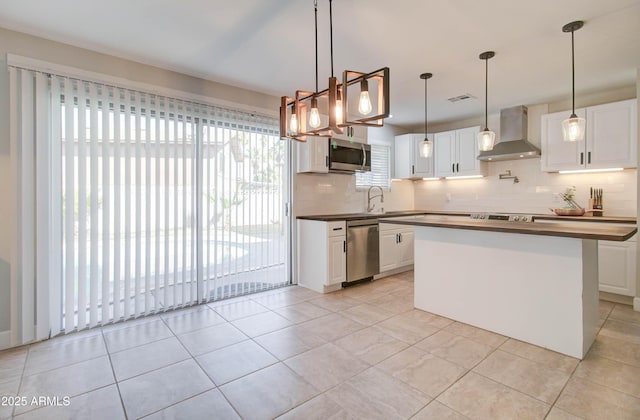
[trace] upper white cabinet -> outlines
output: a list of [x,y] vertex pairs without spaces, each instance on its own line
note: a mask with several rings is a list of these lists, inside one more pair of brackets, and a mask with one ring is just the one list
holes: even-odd
[[563,170],[615,168],[613,167],[632,168],[637,167],[637,103],[635,99],[595,106],[576,110],[577,115],[586,119],[586,132],[584,141],[576,142],[563,142],[561,122],[569,116],[570,111],[547,114],[543,115],[541,121],[541,144],[542,152],[541,165],[543,171],[552,172]]
[[479,153],[477,142],[477,136],[480,130],[479,126],[449,131],[435,134],[434,139],[434,172],[436,177],[459,176],[486,175],[486,162],[479,161],[477,157]]
[[[419,152],[421,143],[424,139],[424,134],[406,134],[395,137],[395,145],[394,149],[395,157],[395,167],[394,178],[419,178],[434,177],[434,172],[433,155],[429,158],[421,157]],[[433,135],[429,136],[433,139]]]
[[308,137],[306,142],[297,142],[297,172],[302,173],[306,172],[319,173],[328,173],[329,169],[329,164],[328,145],[329,139],[321,137]]

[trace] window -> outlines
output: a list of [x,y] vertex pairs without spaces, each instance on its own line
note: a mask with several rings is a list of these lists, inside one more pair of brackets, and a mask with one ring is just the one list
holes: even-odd
[[386,189],[390,188],[390,146],[372,144],[371,147],[371,172],[356,172],[356,188],[367,188],[371,186],[379,186]]

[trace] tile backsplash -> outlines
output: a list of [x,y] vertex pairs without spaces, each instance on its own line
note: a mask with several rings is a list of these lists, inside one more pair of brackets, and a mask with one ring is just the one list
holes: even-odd
[[[491,212],[550,213],[549,208],[559,208],[564,206],[564,202],[557,196],[571,186],[576,186],[575,202],[586,208],[588,204],[590,187],[601,188],[604,193],[604,215],[636,217],[636,169],[629,169],[619,172],[574,174],[541,173],[539,159],[529,159],[519,161],[494,162],[489,164],[488,176],[482,179],[421,181],[416,182],[414,202],[416,209],[424,209],[458,211]],[[518,176],[520,183],[515,183],[510,179],[499,180],[499,174],[510,170],[512,175]]]
[[[325,214],[353,213],[366,211],[367,199],[367,190],[357,190],[355,176],[346,174],[303,174],[295,174],[294,187],[294,216]],[[414,210],[414,186],[409,180],[400,182],[393,182],[390,191],[384,191],[384,203],[380,204],[378,197],[373,201],[378,209],[381,205],[386,211],[407,210]]]

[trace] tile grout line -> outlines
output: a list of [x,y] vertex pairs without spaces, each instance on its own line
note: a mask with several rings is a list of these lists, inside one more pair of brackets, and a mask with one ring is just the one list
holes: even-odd
[[109,351],[106,343],[106,339],[104,336],[104,331],[102,327],[101,328],[102,338],[104,342],[106,351],[107,349],[107,354],[115,383],[118,393],[120,401],[121,406],[126,420],[129,418],[126,409],[120,388],[118,378],[117,378],[111,357],[111,353]]

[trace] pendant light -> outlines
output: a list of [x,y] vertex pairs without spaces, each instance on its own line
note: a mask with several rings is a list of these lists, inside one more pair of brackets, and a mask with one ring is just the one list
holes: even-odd
[[[353,126],[382,127],[385,119],[390,116],[389,81],[389,68],[385,67],[369,72],[361,72],[344,69],[340,83],[334,75],[333,58],[332,0],[329,0],[331,47],[331,74],[327,89],[320,91],[318,83],[318,33],[317,0],[313,0],[314,10],[315,36],[315,91],[295,90],[295,97],[282,96],[280,104],[280,138],[305,142],[308,137],[333,137],[337,134],[343,134],[345,126],[347,133],[353,133]],[[359,92],[353,92],[359,87]]]
[[562,26],[562,32],[571,32],[571,49],[572,53],[571,57],[572,61],[572,113],[567,120],[562,121],[563,137],[564,141],[571,142],[580,141],[584,140],[585,128],[585,119],[577,116],[575,112],[575,81],[574,36],[574,31],[575,31],[583,27],[584,23],[583,21],[575,21]]
[[428,139],[428,125],[427,91],[427,83],[428,79],[432,77],[432,73],[424,73],[419,76],[425,81],[425,112],[424,129],[425,137],[421,144],[420,143],[419,153],[421,157],[428,158],[432,156],[433,150],[433,142]]
[[318,83],[318,33],[317,26],[318,28],[317,19],[317,0],[314,0],[314,7],[315,29],[315,88],[314,95],[311,100],[311,107],[309,115],[309,126],[314,129],[319,127],[321,123],[317,102],[317,98],[314,96],[319,92]]
[[495,56],[495,52],[491,51],[486,52],[482,53],[478,56],[481,60],[485,60],[485,129],[478,134],[478,147],[480,151],[489,151],[493,149],[495,142],[495,132],[488,130],[488,60]]

